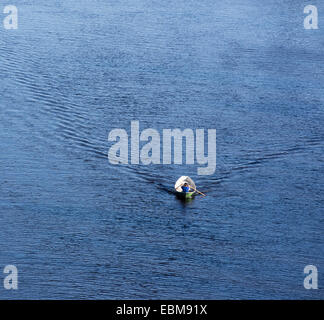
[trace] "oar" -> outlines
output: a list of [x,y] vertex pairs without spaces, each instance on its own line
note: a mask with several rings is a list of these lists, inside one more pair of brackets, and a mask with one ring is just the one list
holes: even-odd
[[207,196],[205,194],[201,192],[196,189],[192,188],[194,190],[200,194],[204,196]]
[[[195,190],[195,191],[204,196],[207,196],[205,194],[192,187],[189,185],[191,189]],[[180,185],[181,188],[184,184],[181,184],[183,185]]]

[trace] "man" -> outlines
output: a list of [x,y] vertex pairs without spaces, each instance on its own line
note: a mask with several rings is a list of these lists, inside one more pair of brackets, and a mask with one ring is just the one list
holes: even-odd
[[190,187],[189,187],[188,183],[186,183],[181,187],[183,191],[184,192],[186,193],[190,191]]

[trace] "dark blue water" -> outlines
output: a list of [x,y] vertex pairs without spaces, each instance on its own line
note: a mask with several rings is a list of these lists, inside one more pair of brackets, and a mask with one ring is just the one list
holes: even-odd
[[[0,299],[72,299],[76,298],[105,299],[181,299],[323,299],[324,269],[323,211],[324,203],[324,141],[324,34],[321,28],[323,5],[318,0],[320,30],[303,30],[304,1],[206,0],[202,1],[88,0],[77,1],[13,0],[19,11],[19,29],[9,31],[0,26],[0,226]],[[108,160],[108,133],[115,128],[130,129],[130,120],[139,120],[141,129],[154,128],[160,132],[165,128],[215,128],[217,132],[217,170],[212,176],[197,176],[197,165],[140,165],[112,166]],[[206,196],[186,204],[180,201],[170,191],[180,175],[190,175]],[[19,290],[9,291],[2,288],[2,270],[7,263],[16,265],[19,272]],[[317,266],[319,273],[319,290],[304,290],[304,267],[309,264]]]

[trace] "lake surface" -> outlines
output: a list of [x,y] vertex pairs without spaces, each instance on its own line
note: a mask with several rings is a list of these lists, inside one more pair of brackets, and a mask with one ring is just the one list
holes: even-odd
[[[323,237],[324,177],[324,36],[323,29],[303,30],[303,1],[206,0],[202,1],[87,0],[71,1],[12,1],[19,9],[19,30],[5,30],[0,24],[0,226],[0,276],[5,265],[15,264],[19,272],[19,289],[11,292],[0,287],[1,299],[324,299],[324,241]],[[139,120],[141,129],[153,128],[159,131],[169,128],[213,128],[217,130],[217,168],[213,175],[197,176],[197,165],[111,165],[107,157],[109,132],[115,128],[129,129],[131,120]],[[204,198],[196,197],[190,204],[178,200],[172,192],[174,183],[182,175],[191,175],[199,189],[208,195]],[[319,273],[319,290],[305,290],[303,286],[305,265],[316,265]]]

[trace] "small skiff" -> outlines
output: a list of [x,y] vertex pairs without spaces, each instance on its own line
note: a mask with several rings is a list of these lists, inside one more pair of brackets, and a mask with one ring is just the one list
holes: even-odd
[[[189,177],[187,176],[183,176],[179,178],[175,184],[176,195],[180,197],[185,199],[189,199],[193,197],[195,195],[196,191],[195,192],[196,188],[194,181]],[[186,183],[188,183],[190,190],[189,192],[183,192],[183,191],[181,187]]]

